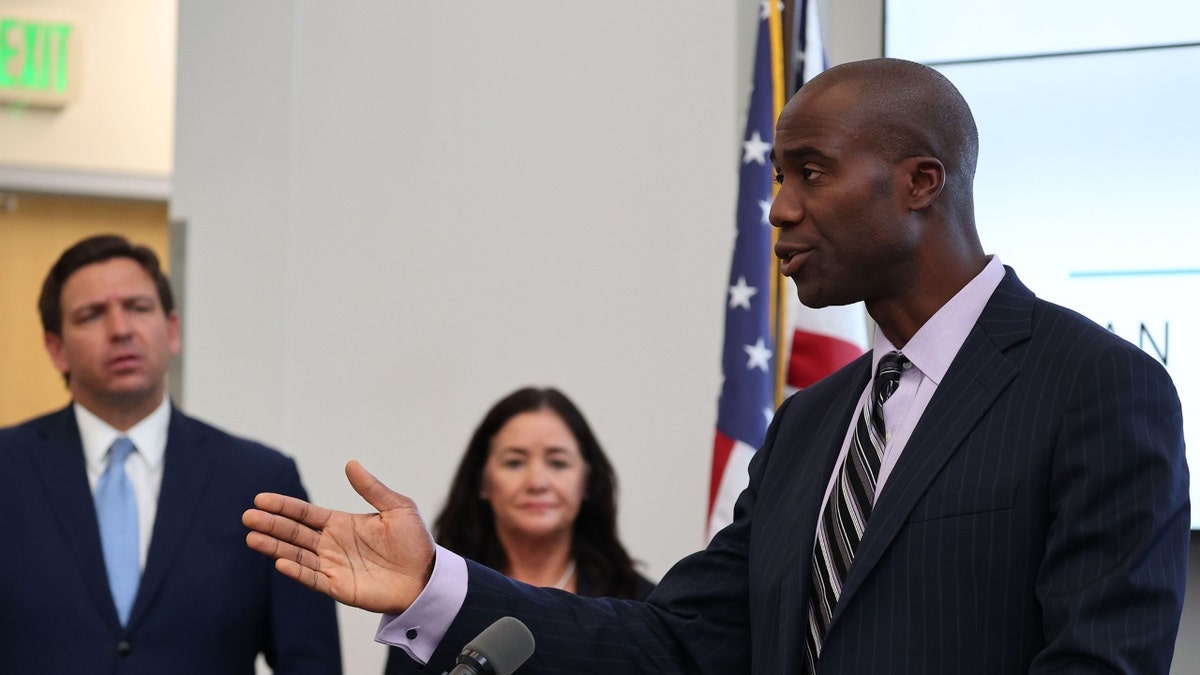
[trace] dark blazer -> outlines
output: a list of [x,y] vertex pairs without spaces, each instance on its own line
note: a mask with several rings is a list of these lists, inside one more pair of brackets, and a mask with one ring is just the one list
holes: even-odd
[[[383,675],[407,675],[411,673],[443,673],[451,668],[434,669],[432,663],[428,666],[417,663],[398,647],[388,647],[388,663],[384,664]],[[587,578],[582,573],[575,582],[577,595],[589,598],[596,598],[593,581]],[[655,583],[638,573],[637,581],[637,601],[645,601],[655,589]],[[439,651],[449,650],[451,646],[448,640],[443,640],[443,644],[439,647]],[[467,643],[464,641],[450,657],[452,661]]]
[[121,628],[108,586],[83,450],[73,410],[68,408],[0,432],[0,508],[5,525],[0,547],[0,673],[54,675],[125,673],[254,674],[257,653],[264,652],[275,673],[329,674],[342,672],[333,601],[275,573],[271,559],[248,550],[241,515],[260,490],[306,497],[294,461],[271,449],[233,436],[172,410],[158,508],[148,556],[128,627]]
[[[948,370],[879,496],[827,636],[819,670],[820,674],[972,675],[1034,673],[1167,673],[1182,609],[1190,520],[1188,482],[1179,399],[1165,371],[1145,353],[1077,314],[1038,299],[1009,270]],[[521,673],[801,673],[813,540],[823,493],[858,399],[870,376],[869,354],[791,398],[782,406],[750,468],[750,484],[736,503],[735,520],[704,550],[676,564],[646,603],[582,600],[563,593],[526,589],[470,562],[468,597],[428,670],[440,673],[468,640],[501,615],[515,615],[530,625],[538,651]]]
[[[405,675],[430,672],[443,673],[442,669],[434,670],[418,663],[412,659],[402,650],[396,647],[389,647],[387,660],[385,666],[384,675]],[[576,581],[576,594],[591,598],[598,597],[594,589],[595,584],[581,572]],[[638,585],[635,599],[641,601],[646,600],[656,587],[656,584],[643,576],[639,575]]]
[[[578,576],[576,583],[576,594],[588,597],[599,597],[602,595],[595,590],[595,585],[592,580],[587,577],[581,572]],[[638,574],[638,584],[633,599],[645,601],[656,587],[656,584],[645,577]]]

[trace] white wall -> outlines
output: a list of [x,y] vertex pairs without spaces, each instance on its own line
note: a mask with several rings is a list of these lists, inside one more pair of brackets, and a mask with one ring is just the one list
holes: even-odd
[[825,44],[831,65],[881,56],[883,49],[883,0],[818,0]]
[[[314,500],[337,508],[364,509],[341,475],[344,462],[355,457],[435,515],[470,431],[493,400],[526,383],[553,383],[575,398],[593,423],[622,480],[621,529],[626,544],[654,578],[701,543],[718,384],[722,310],[732,237],[741,100],[735,68],[737,9],[727,0],[583,3],[208,1],[180,2],[176,159],[171,217],[188,222],[183,405],[193,413],[275,445],[296,456]],[[342,610],[347,673],[379,673],[384,651],[371,641],[376,616]]]

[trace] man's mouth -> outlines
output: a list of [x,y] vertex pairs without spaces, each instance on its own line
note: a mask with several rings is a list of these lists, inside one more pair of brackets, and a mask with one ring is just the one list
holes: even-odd
[[776,253],[780,260],[780,272],[785,276],[791,276],[798,272],[803,263],[812,249],[795,249],[789,248],[782,250],[777,249]]
[[109,361],[109,366],[114,369],[119,370],[135,365],[140,362],[141,357],[135,354],[122,354],[115,357]]

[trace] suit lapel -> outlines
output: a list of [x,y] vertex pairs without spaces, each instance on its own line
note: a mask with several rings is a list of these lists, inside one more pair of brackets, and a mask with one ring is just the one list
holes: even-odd
[[210,477],[210,465],[203,460],[203,447],[205,440],[202,429],[172,406],[164,459],[163,476],[154,526],[147,561],[130,619],[130,626],[135,625],[149,610],[174,566],[184,542],[194,524],[196,512],[200,507],[200,498]]
[[88,478],[82,443],[72,407],[68,407],[46,418],[44,426],[37,431],[41,444],[32,452],[32,460],[38,480],[47,494],[46,503],[79,564],[73,566],[84,577],[84,584],[98,609],[115,628],[119,622],[107,579],[100,538],[98,522]]
[[[809,599],[811,595],[811,572],[818,518],[824,503],[823,497],[860,397],[870,378],[871,356],[869,352],[826,381],[830,391],[819,391],[816,384],[809,393],[829,404],[803,407],[817,412],[795,424],[798,432],[788,436],[791,442],[811,449],[797,453],[796,448],[778,449],[791,462],[789,470],[777,474],[784,485],[779,487],[791,496],[782,503],[795,504],[795,508],[776,509],[772,515],[782,519],[777,531],[790,532],[795,536],[775,539],[779,554],[769,558],[772,565],[783,565],[786,570],[775,600],[775,614],[763,624],[776,626],[780,640],[772,646],[770,659],[779,659],[763,672],[801,672],[804,656],[804,640],[794,638],[807,632]],[[774,469],[767,469],[769,475],[776,476]]]
[[880,495],[844,586],[841,598],[834,612],[830,629],[894,540],[925,492],[974,427],[1018,373],[1018,369],[1003,352],[1029,336],[1034,297],[1009,269],[955,358],[944,380],[929,403]]

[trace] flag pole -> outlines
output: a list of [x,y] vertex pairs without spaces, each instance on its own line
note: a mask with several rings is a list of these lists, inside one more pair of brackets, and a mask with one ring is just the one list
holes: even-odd
[[[787,328],[786,305],[781,293],[785,287],[782,275],[773,270],[777,267],[772,253],[778,237],[778,231],[773,227],[771,231],[772,268],[770,289],[771,329],[775,339],[776,351],[774,363],[774,405],[776,409],[782,402],[787,369],[786,355],[781,351],[781,346],[785,344],[785,332]],[[781,3],[774,0],[766,0],[769,9],[768,20],[768,30],[770,38],[771,70],[773,112],[772,120],[777,120],[785,104],[785,59],[783,43],[783,24],[780,9]],[[772,181],[772,200],[778,192],[779,188],[778,183]]]

